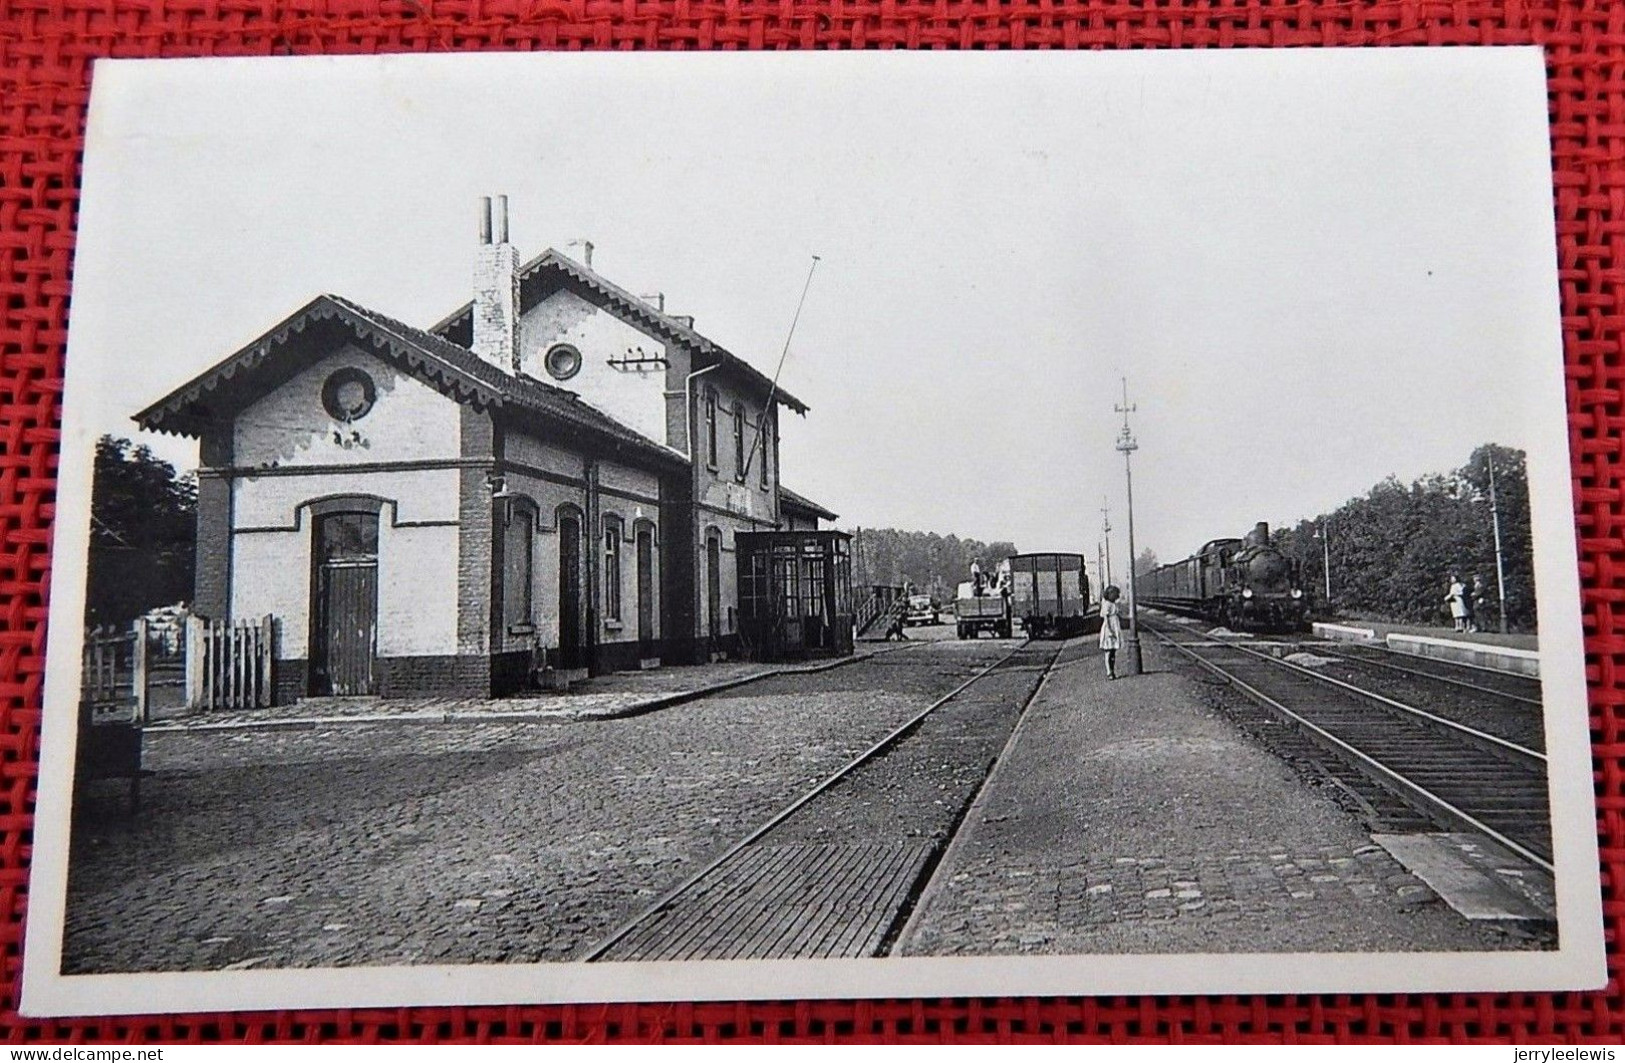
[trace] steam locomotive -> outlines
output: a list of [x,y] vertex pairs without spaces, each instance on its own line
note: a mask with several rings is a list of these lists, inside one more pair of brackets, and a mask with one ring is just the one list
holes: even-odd
[[1309,604],[1297,564],[1270,545],[1269,526],[1261,521],[1244,537],[1212,540],[1194,555],[1182,561],[1166,565],[1136,577],[1135,590],[1137,601],[1173,612],[1196,616],[1231,629],[1276,632],[1300,631],[1307,629]]

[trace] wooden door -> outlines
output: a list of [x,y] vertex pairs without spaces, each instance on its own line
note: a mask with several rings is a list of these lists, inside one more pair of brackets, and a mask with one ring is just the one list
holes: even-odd
[[720,539],[715,536],[708,536],[706,545],[707,569],[707,605],[708,629],[711,640],[718,640],[722,635],[721,611],[721,554]]
[[312,670],[313,694],[344,696],[376,694],[375,667],[377,637],[377,573],[378,517],[376,513],[332,513],[320,517],[316,525],[316,568],[313,591]]
[[828,627],[825,595],[826,589],[825,562],[821,552],[814,556],[803,555],[801,580],[803,600],[802,614],[804,618],[803,643],[807,651],[828,649]]
[[581,548],[582,531],[580,519],[571,513],[559,516],[558,526],[559,540],[559,596],[560,667],[577,668],[584,666],[583,656],[581,610],[582,601]]
[[653,533],[647,528],[641,528],[636,534],[637,595],[637,637],[640,644],[648,645],[653,639]]

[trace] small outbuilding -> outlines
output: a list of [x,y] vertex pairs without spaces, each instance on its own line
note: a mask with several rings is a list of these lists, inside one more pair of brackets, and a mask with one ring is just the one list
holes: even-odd
[[850,535],[837,531],[801,531],[739,533],[735,538],[740,594],[740,638],[757,659],[792,660],[850,655],[853,651],[853,611],[851,587]]

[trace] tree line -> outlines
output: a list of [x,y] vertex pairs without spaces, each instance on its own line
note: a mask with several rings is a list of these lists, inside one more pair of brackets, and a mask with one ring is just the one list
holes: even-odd
[[[1324,599],[1329,560],[1332,592],[1317,611],[1349,617],[1429,624],[1449,622],[1445,596],[1452,577],[1475,582],[1483,606],[1482,627],[1493,628],[1500,622],[1492,493],[1500,525],[1501,573],[1509,629],[1530,631],[1536,627],[1532,534],[1525,452],[1487,443],[1474,450],[1465,465],[1443,474],[1428,474],[1406,485],[1392,475],[1333,511],[1274,529],[1273,544],[1298,562],[1303,583],[1318,601]],[[190,600],[194,578],[196,481],[128,439],[104,435],[96,446],[86,614],[88,624],[123,624],[153,608]],[[1015,544],[888,528],[861,528],[853,533],[853,581],[857,586],[907,583],[941,601],[951,600],[976,560],[987,570],[1018,550]],[[1145,548],[1133,566],[1141,573],[1157,566],[1156,554]]]
[[936,533],[865,527],[853,531],[853,584],[859,588],[880,584],[893,585],[912,584],[917,593],[928,594],[940,602],[953,601],[959,583],[969,580],[972,561],[979,562],[984,571],[991,571],[1003,559],[1019,552],[1013,543],[1004,540],[987,543],[950,534],[945,536]]
[[1331,598],[1319,612],[1358,618],[1436,625],[1450,623],[1446,595],[1452,577],[1474,581],[1481,604],[1480,627],[1494,631],[1500,618],[1494,520],[1500,519],[1501,583],[1505,595],[1507,627],[1514,631],[1534,631],[1536,624],[1532,529],[1524,451],[1487,443],[1474,450],[1465,465],[1444,474],[1428,474],[1406,485],[1392,475],[1333,511],[1272,532],[1273,545],[1298,561],[1305,588],[1318,600],[1325,599],[1329,561]]
[[197,490],[195,479],[156,457],[148,448],[126,439],[105,435],[98,440],[94,461],[87,580],[86,623],[123,625],[157,607],[191,601],[195,558]]

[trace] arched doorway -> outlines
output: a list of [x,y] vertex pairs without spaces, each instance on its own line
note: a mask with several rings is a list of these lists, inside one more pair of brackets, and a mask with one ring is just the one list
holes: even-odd
[[713,527],[707,531],[706,544],[707,628],[713,651],[723,632],[721,612],[721,532]]
[[310,656],[312,694],[347,696],[376,694],[375,670],[378,610],[378,552],[379,516],[376,506],[368,512],[333,510],[317,514],[313,526],[313,563]]

